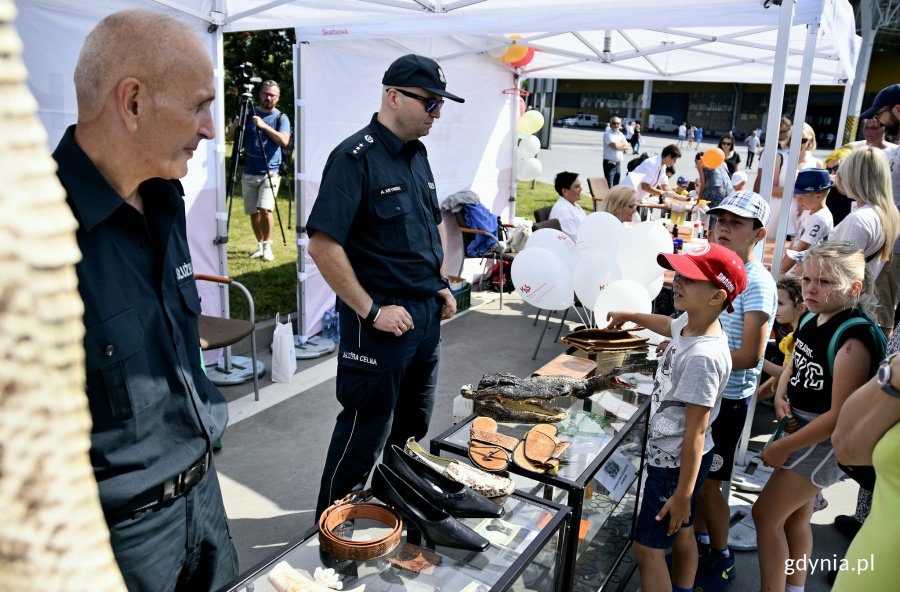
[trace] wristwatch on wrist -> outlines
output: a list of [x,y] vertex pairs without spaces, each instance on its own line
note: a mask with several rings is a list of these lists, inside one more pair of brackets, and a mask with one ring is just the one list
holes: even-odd
[[900,398],[900,390],[899,390],[891,384],[892,373],[891,368],[891,363],[894,357],[899,354],[895,353],[890,356],[881,363],[876,375],[877,381],[883,391],[889,395],[896,398]]

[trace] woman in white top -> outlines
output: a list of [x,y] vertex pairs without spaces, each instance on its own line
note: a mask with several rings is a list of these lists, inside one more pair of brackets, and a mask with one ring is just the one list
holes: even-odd
[[836,176],[837,187],[855,202],[855,209],[839,224],[831,232],[828,239],[852,242],[861,249],[866,259],[869,286],[873,285],[885,262],[890,259],[894,242],[900,233],[900,216],[892,198],[890,165],[882,150],[867,146],[852,151],[841,163]]
[[[777,152],[775,162],[775,180],[772,190],[772,197],[770,201],[771,214],[767,229],[768,240],[775,240],[781,213],[782,203],[785,187],[792,193],[795,179],[786,183],[786,162],[790,148],[791,136],[788,132],[781,149]],[[817,148],[814,129],[808,124],[804,123],[802,134],[797,171],[807,168],[824,168],[824,164],[815,157],[812,151]],[[796,233],[800,213],[793,196],[789,194],[792,201],[787,229],[787,235],[792,236]],[[760,181],[763,175],[761,163],[754,186],[754,191],[759,192]],[[781,128],[791,130],[789,120],[782,119]]]
[[640,222],[640,216],[637,212],[638,199],[634,188],[626,185],[618,185],[611,190],[602,203],[602,211],[606,211],[614,216],[624,223],[630,222],[635,223]]

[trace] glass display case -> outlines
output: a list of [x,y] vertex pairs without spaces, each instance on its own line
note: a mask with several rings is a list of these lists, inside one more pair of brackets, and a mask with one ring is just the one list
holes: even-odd
[[[633,389],[617,388],[599,391],[585,399],[561,397],[554,400],[552,406],[568,409],[567,418],[557,424],[559,439],[571,441],[556,475],[530,472],[511,463],[508,469],[516,482],[517,491],[532,493],[571,507],[561,586],[562,590],[598,590],[605,587],[630,547],[642,483],[653,377],[648,374],[625,374],[620,377],[637,384]],[[431,441],[432,454],[447,453],[467,459],[471,415]],[[631,353],[602,353],[589,356],[598,363],[594,374],[602,374],[624,365],[647,360],[647,352]],[[521,439],[533,424],[500,423],[499,432]]]
[[[225,589],[231,592],[265,592],[276,591],[266,577],[275,565],[283,561],[311,578],[316,567],[334,568],[346,591],[365,585],[366,592],[407,591],[436,592],[483,592],[524,591],[552,592],[560,589],[565,541],[565,528],[570,508],[526,493],[515,492],[504,504],[504,514],[499,518],[464,518],[460,520],[490,541],[490,546],[485,552],[473,552],[426,544],[413,524],[404,521],[404,534],[399,546],[386,556],[367,561],[338,560],[320,549],[317,528],[311,528],[303,537],[277,556],[247,571]],[[423,546],[437,557],[428,569],[417,572],[396,565],[393,561],[405,542]],[[349,529],[341,532],[341,536],[358,540],[370,538],[383,534],[386,525],[370,520],[358,519],[344,524]]]

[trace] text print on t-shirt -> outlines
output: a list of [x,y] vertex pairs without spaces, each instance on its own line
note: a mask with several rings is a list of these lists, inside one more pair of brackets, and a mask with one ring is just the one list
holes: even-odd
[[794,363],[795,369],[790,381],[791,386],[798,387],[802,383],[802,388],[812,390],[821,390],[824,384],[823,375],[824,373],[821,365],[811,361],[802,354],[812,355],[812,351],[810,347],[802,341],[798,340],[795,345]]

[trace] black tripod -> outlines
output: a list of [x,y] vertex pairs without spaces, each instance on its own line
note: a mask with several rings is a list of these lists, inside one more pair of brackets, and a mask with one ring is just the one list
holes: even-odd
[[[240,97],[240,104],[238,120],[238,124],[235,129],[231,160],[231,165],[226,187],[226,198],[229,202],[226,226],[226,235],[230,224],[232,210],[234,189],[242,153],[246,159],[246,154],[243,148],[248,123],[255,113],[255,107],[253,103],[253,83],[262,81],[257,77],[251,77],[244,74],[244,91]],[[277,202],[277,196],[272,181],[271,174],[266,163],[266,174],[269,188],[273,195],[274,207],[284,245],[288,246]],[[262,133],[258,127],[254,126],[256,133],[256,140],[261,158],[265,159],[265,153]],[[242,67],[245,71],[250,68],[251,64],[243,64]]]

